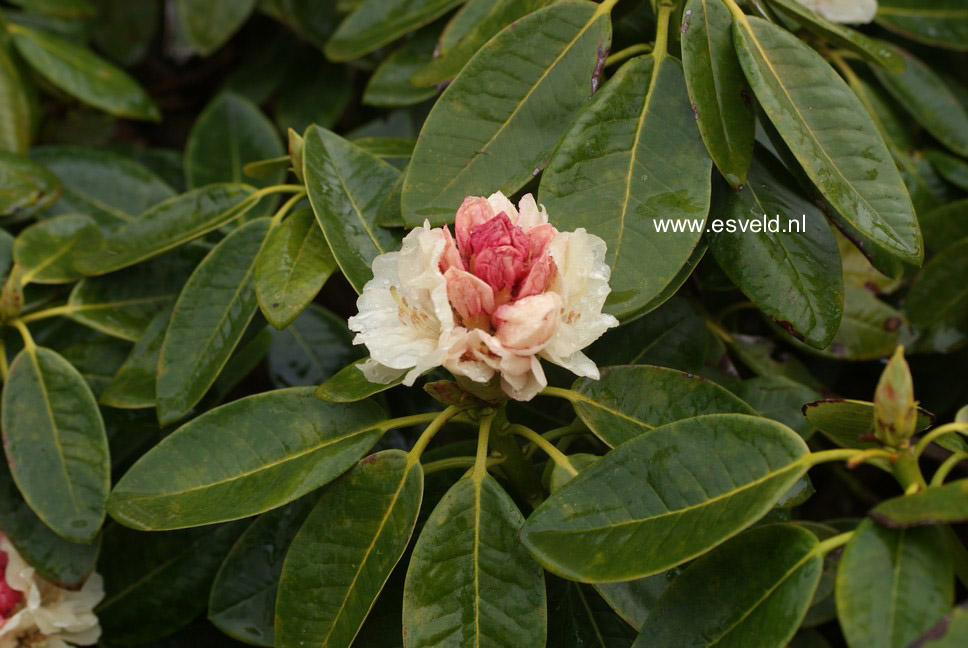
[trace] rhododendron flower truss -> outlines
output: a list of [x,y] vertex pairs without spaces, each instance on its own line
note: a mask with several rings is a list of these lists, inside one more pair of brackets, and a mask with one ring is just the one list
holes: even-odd
[[356,335],[354,343],[367,345],[371,358],[359,367],[370,382],[387,383],[405,374],[404,384],[411,385],[422,372],[442,365],[467,386],[499,384],[508,397],[528,401],[548,384],[539,359],[547,360],[584,377],[599,378],[598,369],[582,350],[619,322],[601,311],[609,291],[605,242],[581,228],[573,232],[558,232],[530,194],[523,197],[516,208],[500,191],[488,197],[467,197],[457,212],[453,236],[448,227],[431,228],[428,223],[409,232],[400,251],[377,256],[373,264],[374,278],[367,283],[358,301],[359,313],[348,321]]

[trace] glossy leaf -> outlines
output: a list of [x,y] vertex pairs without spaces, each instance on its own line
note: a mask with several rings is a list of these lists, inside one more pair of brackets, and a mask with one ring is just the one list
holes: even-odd
[[920,637],[918,641],[911,645],[919,648],[958,648],[968,642],[968,605],[962,603],[956,607]]
[[24,156],[0,150],[0,215],[21,215],[28,216],[37,211],[42,211],[56,201],[61,192],[61,185],[57,178],[41,166]]
[[[599,59],[604,57],[610,43],[610,17],[595,4],[581,0],[558,3],[527,16],[489,41],[470,61],[434,105],[422,129],[405,180],[402,197],[402,211],[405,224],[413,228],[428,218],[433,225],[451,221],[466,195],[487,195],[499,190],[510,196],[540,172],[574,114],[583,106],[596,87]],[[522,61],[518,52],[528,50],[527,64]],[[550,210],[557,225],[560,215]]]
[[930,150],[925,152],[925,155],[935,169],[948,181],[964,191],[968,191],[968,162],[962,159],[939,150]]
[[6,461],[0,463],[0,529],[30,566],[45,580],[63,586],[79,586],[94,569],[100,545],[100,538],[89,544],[79,544],[66,540],[53,532],[30,508],[17,489]]
[[364,0],[350,15],[346,17],[326,44],[325,51],[327,57],[334,61],[346,61],[358,58],[432,21],[464,0]]
[[423,472],[418,461],[412,461],[401,450],[386,450],[365,458],[339,481],[326,489],[294,540],[286,558],[279,584],[279,595],[276,608],[277,645],[281,648],[311,645],[350,646],[394,567],[406,549],[416,524],[423,494]]
[[[793,335],[817,348],[825,348],[838,331],[843,313],[844,288],[839,249],[835,238],[822,212],[798,191],[794,179],[783,170],[778,160],[763,151],[764,159],[754,159],[746,189],[733,194],[727,203],[725,216],[736,224],[737,231],[712,232],[707,238],[712,253],[720,267],[761,311]],[[760,226],[755,230],[743,231],[744,227]]]
[[682,59],[686,85],[699,131],[709,153],[720,172],[735,189],[747,183],[747,175],[752,159],[754,135],[754,112],[751,106],[751,92],[735,52],[731,31],[732,19],[726,5],[717,0],[689,0],[684,9],[681,31]]
[[[902,313],[878,298],[865,287],[848,284],[844,288],[844,306],[843,315],[839,328],[828,346],[823,349],[809,348],[812,352],[837,359],[864,360],[882,358],[890,355],[897,346],[900,332],[906,324]],[[807,350],[805,345],[797,345]]]
[[162,424],[173,423],[189,413],[212,385],[241,339],[257,308],[253,276],[255,261],[269,228],[268,219],[256,219],[237,229],[219,243],[202,261],[188,279],[178,298],[159,353],[156,388],[158,417]]
[[344,403],[357,402],[398,385],[402,383],[404,375],[389,383],[385,384],[369,382],[357,366],[367,360],[364,358],[349,365],[337,372],[318,387],[314,394],[321,400],[334,403]]
[[935,46],[964,51],[968,49],[968,7],[958,0],[879,0],[876,20],[879,25],[913,40]]
[[19,353],[11,365],[2,396],[2,428],[4,445],[14,480],[30,507],[44,523],[59,535],[73,542],[88,543],[93,540],[103,521],[110,482],[110,464],[108,444],[103,421],[93,394],[78,371],[59,355],[47,348],[30,346]]
[[574,385],[575,393],[572,403],[576,412],[590,429],[607,444],[614,447],[665,424],[704,414],[728,413],[755,414],[754,410],[736,396],[711,381],[698,376],[662,367],[643,365],[608,367],[602,370],[600,380],[580,379]]
[[901,73],[893,73],[875,68],[874,71],[878,79],[894,98],[930,133],[948,148],[963,156],[968,156],[968,110],[959,103],[955,95],[946,85],[940,76],[926,64],[900,48],[895,48],[896,52],[905,59],[905,70]]
[[941,251],[952,243],[968,237],[968,200],[958,200],[932,210],[919,216],[924,237],[926,250],[937,253]]
[[[883,140],[858,99],[832,68],[814,51],[790,33],[759,18],[748,17],[734,22],[734,36],[738,54],[749,82],[765,112],[810,179],[834,208],[836,221],[858,232],[884,251],[909,263],[919,264],[923,254],[920,234],[911,201]],[[821,98],[824,110],[811,110]]]
[[90,217],[83,215],[63,215],[35,223],[19,233],[13,249],[14,260],[23,270],[22,280],[23,284],[31,283],[69,283],[82,277],[74,268],[74,259],[78,252],[96,243],[99,239],[97,225]]
[[913,494],[893,498],[882,502],[871,510],[870,515],[880,524],[893,528],[898,528],[949,523],[956,523],[968,520],[968,479],[963,479],[940,486],[934,486]]
[[611,268],[610,291],[605,310],[623,319],[643,313],[676,278],[696,250],[702,231],[657,232],[655,221],[662,218],[670,221],[703,220],[709,210],[711,164],[695,125],[680,64],[672,58],[639,57],[625,64],[578,116],[554,154],[540,185],[540,198],[555,225],[564,231],[584,227],[604,240],[607,246],[606,261]]
[[372,277],[371,265],[375,256],[398,249],[400,234],[376,226],[376,216],[380,205],[399,175],[398,171],[388,164],[364,152],[343,138],[325,129],[310,127],[306,132],[304,154],[304,172],[309,198],[319,224],[344,275],[357,292],[361,292],[365,283]]
[[0,45],[0,150],[15,153],[26,153],[30,143],[31,109],[22,73],[12,57],[10,47]]
[[304,386],[317,385],[337,372],[361,354],[361,348],[351,345],[352,335],[347,328],[345,319],[318,305],[312,303],[283,331],[274,332],[268,358],[268,368],[270,379],[276,387]]
[[[284,150],[275,127],[262,113],[254,103],[242,96],[227,91],[221,93],[205,107],[192,128],[186,147],[184,165],[186,181],[189,188],[196,188],[215,183],[248,181],[261,187],[280,183],[285,175],[285,171],[276,171],[263,179],[252,181],[243,177],[243,167],[248,163],[283,156]],[[234,4],[234,0],[214,0],[213,5]],[[209,4],[205,1],[199,4]]]
[[376,157],[384,159],[408,159],[412,154],[416,139],[406,138],[380,137],[360,137],[352,140],[353,144],[370,154]]
[[216,184],[193,190],[166,200],[149,209],[137,219],[125,224],[111,232],[105,239],[103,245],[77,260],[78,270],[90,275],[99,275],[130,266],[174,248],[217,228],[242,214],[254,205],[252,186],[240,184]]
[[206,413],[179,428],[135,463],[116,485],[109,502],[111,516],[134,528],[160,530],[202,525],[250,516],[283,505],[336,478],[366,453],[381,436],[384,414],[373,401],[335,405],[322,403],[306,388],[270,391],[238,400]]
[[411,75],[425,64],[431,60],[436,43],[436,33],[429,27],[421,31],[386,58],[374,72],[367,84],[362,99],[363,104],[375,106],[407,106],[420,103],[436,95],[437,91],[435,87],[421,88],[411,83]]
[[595,589],[622,618],[633,628],[637,629],[641,627],[661,596],[668,588],[677,576],[677,570],[671,570],[656,575],[627,582],[594,584]]
[[844,550],[837,573],[836,596],[838,616],[847,644],[852,648],[873,646],[906,647],[951,608],[953,596],[953,576],[951,563],[940,529],[930,527],[901,530],[888,529],[866,519],[858,527]]
[[802,409],[804,404],[814,402],[820,398],[820,394],[814,389],[783,376],[759,376],[744,380],[736,394],[762,415],[784,424],[794,430],[804,438],[808,438],[815,429],[804,416]]
[[758,645],[785,646],[795,633],[811,602],[822,572],[823,556],[817,549],[817,539],[810,531],[791,525],[768,525],[750,530],[725,543],[693,563],[677,578],[656,604],[646,621],[634,646],[673,646],[694,645],[743,647],[750,645],[751,637]]
[[[588,468],[540,505],[527,521],[521,532],[522,541],[546,569],[569,579],[587,582],[614,582],[644,577],[676,566],[709,550],[759,519],[806,471],[807,446],[793,431],[778,423],[737,413],[701,416],[665,425],[625,443]],[[709,462],[710,448],[716,448],[717,462]]]
[[404,593],[403,612],[405,645],[410,648],[450,645],[511,645],[522,648],[539,648],[546,645],[547,619],[544,573],[528,554],[518,537],[518,531],[524,520],[514,503],[494,478],[484,473],[461,478],[444,496],[435,508],[417,540],[408,570]]
[[904,303],[904,312],[918,336],[916,343],[917,348],[924,351],[946,352],[963,345],[968,339],[968,292],[965,288],[963,279],[968,271],[968,239],[963,239],[948,246],[928,262],[913,282]]
[[302,312],[318,293],[337,266],[335,259],[312,212],[306,208],[292,214],[279,226],[271,231],[256,261],[254,278],[259,307],[269,322],[278,329],[284,329]]
[[95,609],[105,636],[101,640],[114,645],[136,645],[166,637],[192,621],[205,607],[209,589],[222,560],[246,526],[242,522],[169,533],[139,533],[117,525],[111,526],[105,533],[99,569],[104,578],[106,596]]
[[152,408],[156,406],[156,371],[161,347],[171,314],[169,310],[161,310],[147,325],[116,374],[100,395],[99,402],[110,407],[127,409]]
[[17,24],[10,24],[8,28],[18,52],[39,74],[56,87],[86,103],[118,117],[156,121],[160,119],[160,111],[140,85],[124,72],[94,54],[90,50],[48,33]]
[[179,20],[190,42],[200,55],[206,56],[222,46],[244,23],[256,6],[256,0],[175,0]]
[[251,644],[269,647],[273,645],[275,609],[279,581],[285,558],[293,540],[318,498],[312,493],[285,506],[263,514],[250,525],[229,552],[219,570],[211,589],[208,606],[208,617],[222,632]]
[[107,151],[71,146],[42,146],[31,150],[31,157],[49,170],[61,180],[64,189],[63,194],[51,211],[55,213],[81,213],[89,215],[103,228],[109,230],[130,222],[154,205],[173,196],[175,192],[166,182],[141,164]]
[[[850,448],[867,448],[880,447],[873,439],[874,413],[874,404],[869,402],[840,399],[829,399],[805,403],[803,407],[803,413],[807,420],[838,446]],[[934,415],[919,407],[916,429],[918,433],[931,426],[934,421]]]

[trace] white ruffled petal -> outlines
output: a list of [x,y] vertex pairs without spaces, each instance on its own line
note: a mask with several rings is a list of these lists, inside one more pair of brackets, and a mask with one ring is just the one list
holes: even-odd
[[529,193],[522,197],[518,205],[518,220],[516,224],[526,231],[543,224],[548,223],[548,215],[543,205],[539,206],[536,202],[533,196]]
[[505,212],[512,224],[518,225],[519,215],[517,210],[512,203],[502,192],[498,191],[490,195],[487,200],[495,215]]

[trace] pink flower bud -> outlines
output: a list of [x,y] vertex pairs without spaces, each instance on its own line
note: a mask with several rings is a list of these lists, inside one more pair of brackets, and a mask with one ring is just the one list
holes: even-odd
[[557,267],[550,253],[546,252],[535,261],[534,261],[524,278],[520,283],[514,298],[519,299],[543,293],[547,290],[557,273]]
[[530,244],[528,238],[521,229],[513,225],[507,215],[503,212],[486,223],[473,227],[470,232],[469,251],[471,272],[491,286],[495,293],[504,293],[504,298],[498,301],[507,301],[514,286],[526,271],[530,255]]
[[496,330],[495,336],[506,348],[517,350],[527,350],[534,353],[546,344],[554,333],[561,320],[562,301],[557,293],[548,292],[523,298],[516,301],[499,307],[494,313],[492,320]]
[[484,224],[496,216],[486,198],[481,197],[467,196],[458,210],[455,221],[455,232],[459,249],[466,256],[470,256],[470,249],[471,229],[476,226]]
[[451,267],[444,274],[447,285],[447,294],[450,304],[460,317],[462,325],[469,329],[477,328],[488,329],[490,317],[495,308],[495,299],[491,287],[486,283],[468,272]]
[[6,579],[6,570],[9,560],[9,558],[6,552],[0,551],[0,626],[4,620],[11,617],[16,609],[23,600],[23,593],[12,588],[8,583]]
[[460,270],[466,269],[454,239],[451,234],[446,224],[442,229],[445,240],[445,247],[440,262],[440,269],[444,274],[449,268],[454,267]]

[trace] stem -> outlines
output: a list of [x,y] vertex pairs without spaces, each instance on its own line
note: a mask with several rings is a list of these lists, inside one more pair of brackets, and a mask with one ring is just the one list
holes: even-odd
[[305,192],[306,190],[305,185],[287,184],[276,185],[257,190],[249,198],[249,200],[258,200],[268,195],[271,195],[277,193],[294,193]]
[[940,437],[948,434],[955,433],[968,434],[968,423],[953,422],[941,426],[929,432],[919,440],[914,449],[914,456],[919,457],[931,442]]
[[510,431],[512,426],[507,423],[490,439],[495,458],[504,458],[502,468],[519,497],[529,503],[532,507],[536,507],[544,499],[544,491],[531,463],[524,455],[521,448]]
[[482,419],[479,430],[477,450],[472,474],[472,478],[476,483],[480,484],[486,474],[488,445],[492,424],[498,412],[493,411]]
[[9,371],[7,357],[4,340],[0,335],[0,380],[6,383]]
[[25,349],[29,351],[37,347],[28,329],[22,320],[13,320],[12,325],[16,327],[23,338]]
[[419,462],[421,455],[429,443],[436,434],[449,420],[453,418],[462,411],[464,407],[451,405],[441,412],[437,414],[420,436],[408,454],[408,463],[413,464]]
[[540,393],[540,395],[561,398],[573,402],[581,398],[580,394],[572,390],[554,387],[545,387]]
[[543,437],[527,427],[520,425],[513,425],[509,428],[511,432],[529,440],[547,454],[550,459],[558,466],[565,470],[573,477],[578,475],[578,471],[566,456],[551,443]]
[[77,310],[75,306],[69,304],[65,304],[60,306],[54,307],[47,309],[24,315],[18,319],[23,323],[29,323],[57,316],[71,314]]
[[273,216],[270,223],[270,228],[276,227],[293,207],[306,196],[305,190],[296,193],[285,202],[276,212]]
[[[442,412],[433,412],[406,416],[382,421],[373,427],[381,429],[385,432],[390,430],[417,425],[432,423]],[[468,424],[474,424],[469,418],[461,417],[454,417],[456,422]]]
[[656,62],[665,57],[667,53],[668,45],[668,35],[670,19],[671,14],[676,4],[667,0],[661,0],[658,8],[656,37],[653,52]]
[[600,4],[596,12],[596,14],[600,15],[605,13],[609,13],[616,4],[617,4],[618,0],[603,0]]
[[854,534],[854,531],[849,531],[834,536],[818,543],[817,547],[813,550],[817,553],[824,554],[824,555],[846,544]]
[[929,485],[933,487],[942,485],[950,472],[960,463],[968,458],[968,453],[962,452],[956,452],[949,457],[941,464],[932,477]]
[[917,449],[913,450],[909,448],[898,453],[897,458],[894,464],[894,476],[905,491],[906,493],[913,492],[927,487],[927,485],[922,475],[918,462],[918,456]]
[[[477,458],[466,456],[461,456],[442,459],[427,463],[423,465],[424,476],[437,472],[448,470],[461,468],[466,469],[472,468],[475,464]],[[486,460],[486,465],[489,470],[492,467],[503,463],[503,459],[496,459],[492,458]]]
[[640,43],[627,47],[611,55],[606,58],[605,67],[607,68],[631,58],[636,55],[651,52],[653,49],[653,44]]
[[741,22],[746,23],[748,22],[745,14],[735,1],[736,0],[723,0],[726,5],[733,15],[734,19]]
[[862,455],[866,458],[873,456],[883,457],[891,460],[894,456],[886,450],[874,449],[870,450],[852,449],[841,449],[839,448],[811,453],[804,459],[811,467],[825,462],[844,461],[848,461]]
[[565,426],[553,429],[541,435],[546,441],[555,441],[561,438],[574,435],[583,434],[589,431],[586,425],[580,418],[576,418],[573,422]]

